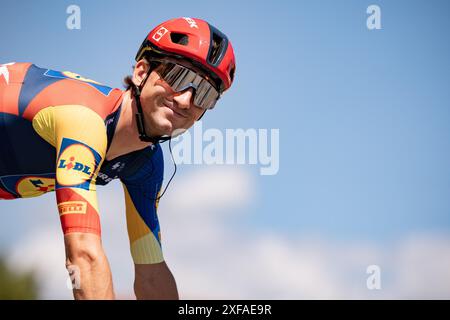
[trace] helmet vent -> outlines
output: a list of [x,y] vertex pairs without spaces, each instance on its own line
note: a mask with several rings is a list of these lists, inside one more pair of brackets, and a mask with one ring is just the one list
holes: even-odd
[[186,34],[176,33],[172,33],[170,34],[171,40],[172,42],[177,44],[187,46],[189,41],[189,39],[187,35]]
[[233,82],[235,73],[235,66],[233,65],[229,73],[231,81],[232,82]]
[[227,42],[224,38],[219,35],[213,32],[212,41],[211,45],[212,43],[211,51],[209,55],[209,62],[213,65],[214,65],[218,64],[222,57],[226,48]]

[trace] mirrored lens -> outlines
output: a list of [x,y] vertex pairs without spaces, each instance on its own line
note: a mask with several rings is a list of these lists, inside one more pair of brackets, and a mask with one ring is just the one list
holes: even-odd
[[200,106],[205,109],[209,109],[213,108],[215,104],[219,97],[219,95],[215,88],[210,85],[205,79],[200,85],[196,91],[196,93],[194,99],[194,104]]
[[203,109],[209,109],[213,108],[220,95],[211,83],[195,72],[178,64],[170,63],[166,63],[160,72],[161,76],[172,89],[176,92],[180,92],[190,88],[195,88],[194,105]]

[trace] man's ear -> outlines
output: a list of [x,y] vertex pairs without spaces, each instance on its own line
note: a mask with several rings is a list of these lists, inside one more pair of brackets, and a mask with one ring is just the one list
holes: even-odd
[[147,74],[149,67],[150,67],[148,63],[145,59],[140,59],[142,60],[138,61],[134,68],[132,80],[133,82],[136,86],[140,86],[142,82],[145,78]]

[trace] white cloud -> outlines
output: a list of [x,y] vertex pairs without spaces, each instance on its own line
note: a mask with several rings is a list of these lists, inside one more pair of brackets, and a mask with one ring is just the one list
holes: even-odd
[[[220,213],[232,213],[232,209],[236,207],[241,207],[248,204],[254,195],[252,179],[247,172],[242,170],[237,167],[212,167],[202,168],[179,177],[169,188],[167,192],[167,198],[162,198],[160,205],[165,205],[167,210],[171,213],[182,211],[188,211],[196,216],[203,215],[214,218]],[[216,215],[211,215],[209,211],[215,211]]]
[[424,235],[420,235],[413,238],[408,239],[399,245],[397,249],[397,255],[393,257],[394,263],[395,278],[393,280],[394,285],[397,290],[399,295],[406,298],[418,298],[431,299],[450,298],[450,238],[443,236],[428,237]]
[[[450,298],[450,237],[431,234],[413,234],[388,246],[361,242],[338,242],[315,235],[305,235],[294,238],[257,229],[235,230],[229,221],[231,217],[236,220],[236,212],[243,212],[256,198],[255,184],[250,175],[238,167],[207,167],[178,176],[160,203],[159,212],[162,229],[165,258],[175,275],[182,298],[219,299],[299,299],[422,298]],[[21,268],[36,267],[40,275],[44,298],[71,298],[71,292],[65,288],[66,272],[64,266],[64,252],[61,232],[56,222],[51,228],[30,233],[11,250],[10,264]],[[119,298],[133,298],[133,270],[127,237],[122,190],[120,184],[116,183],[106,188],[99,188],[99,198],[102,215],[103,242],[112,267],[115,286]],[[380,265],[382,290],[369,291],[366,287],[366,267],[373,264]],[[49,207],[40,210],[54,210],[54,205],[49,202]]]

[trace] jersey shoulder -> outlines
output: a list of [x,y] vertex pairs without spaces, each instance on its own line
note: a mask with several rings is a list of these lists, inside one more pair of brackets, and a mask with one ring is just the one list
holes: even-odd
[[99,83],[99,82],[81,76],[73,72],[67,71],[59,71],[46,68],[42,68],[30,63],[14,63],[6,65],[12,81],[11,86],[11,90],[16,89],[16,95],[9,95],[8,112],[26,118],[31,121],[36,114],[41,110],[49,106],[76,105],[84,106],[91,109],[104,119],[120,105],[122,95],[123,91],[117,88],[113,88]]
[[134,159],[128,163],[125,170],[121,173],[120,178],[125,185],[143,186],[149,184],[159,183],[163,180],[164,170],[164,161],[162,149],[159,143],[145,148],[145,149],[135,152],[135,156],[131,155]]

